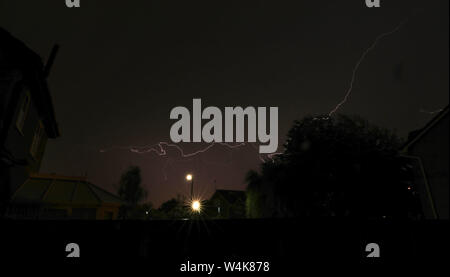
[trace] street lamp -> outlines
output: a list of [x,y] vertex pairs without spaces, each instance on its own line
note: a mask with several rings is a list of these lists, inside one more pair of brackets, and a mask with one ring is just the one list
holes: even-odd
[[194,200],[193,202],[192,200],[192,204],[191,207],[194,212],[200,212],[201,208],[201,204],[199,200]]
[[194,183],[193,179],[193,175],[191,174],[187,174],[186,176],[186,180],[191,182],[191,199],[193,199],[193,181]]

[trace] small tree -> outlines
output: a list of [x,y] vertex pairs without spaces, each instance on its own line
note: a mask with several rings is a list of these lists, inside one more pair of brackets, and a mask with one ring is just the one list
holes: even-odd
[[118,195],[127,203],[121,207],[121,211],[119,215],[122,218],[127,218],[130,211],[137,208],[139,202],[147,197],[147,192],[143,189],[141,185],[141,181],[140,168],[136,166],[130,166],[126,172],[122,174],[119,185]]
[[158,211],[160,218],[167,219],[177,219],[190,217],[189,216],[188,208],[185,203],[185,199],[181,196],[179,195],[175,198],[173,198],[161,204],[160,209],[159,207]]

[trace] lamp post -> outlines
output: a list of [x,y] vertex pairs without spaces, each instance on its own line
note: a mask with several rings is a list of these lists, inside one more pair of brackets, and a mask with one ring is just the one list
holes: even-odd
[[190,195],[192,201],[193,198],[193,181],[194,183],[193,179],[193,175],[191,174],[187,174],[186,176],[186,180],[191,182],[191,190]]
[[198,199],[194,199],[193,190],[193,183],[194,185],[193,175],[191,174],[187,174],[186,176],[186,180],[190,182],[191,186],[190,197],[190,202],[191,210],[195,213],[200,213],[202,208],[201,205],[201,201]]

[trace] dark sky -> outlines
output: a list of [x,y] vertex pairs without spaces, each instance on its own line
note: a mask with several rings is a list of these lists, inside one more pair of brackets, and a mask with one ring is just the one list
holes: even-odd
[[[91,181],[113,192],[121,173],[132,164],[142,168],[143,182],[149,194],[148,200],[157,205],[178,193],[185,194],[189,191],[183,176],[188,172],[194,172],[196,191],[207,198],[214,188],[245,189],[244,175],[251,168],[258,168],[259,160],[256,150],[250,146],[232,150],[216,145],[209,152],[184,160],[174,149],[165,156],[132,153],[127,146],[145,146],[168,140],[170,127],[169,112],[175,106],[192,107],[192,98],[202,98],[203,106],[279,106],[280,143],[294,120],[309,114],[326,114],[342,100],[349,86],[353,68],[361,55],[380,34],[394,29],[402,20],[408,20],[397,32],[381,40],[360,65],[351,95],[338,112],[361,115],[378,125],[397,130],[399,135],[406,136],[409,131],[422,127],[433,116],[423,111],[434,111],[448,104],[449,42],[448,1],[382,1],[382,8],[366,8],[364,0],[342,1],[151,1],[147,0],[123,1],[81,1],[81,9],[67,9],[63,0],[0,0],[0,26],[6,29],[46,59],[54,43],[59,43],[61,48],[49,78],[49,82],[62,137],[49,141],[41,171],[67,175],[87,175]],[[203,148],[204,144],[181,145],[187,153]]]

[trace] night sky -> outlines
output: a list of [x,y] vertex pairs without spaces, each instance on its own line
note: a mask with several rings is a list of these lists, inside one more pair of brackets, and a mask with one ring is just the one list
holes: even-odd
[[[41,172],[65,175],[87,175],[92,182],[114,192],[121,173],[130,165],[141,166],[144,186],[148,191],[148,200],[157,206],[178,193],[187,194],[189,190],[184,177],[189,171],[195,175],[196,193],[208,198],[215,188],[245,189],[244,176],[249,169],[257,169],[260,162],[256,148],[249,146],[231,150],[217,144],[206,153],[190,158],[181,158],[176,149],[171,149],[166,156],[132,153],[129,146],[146,146],[169,140],[170,125],[169,112],[174,106],[184,106],[192,110],[192,98],[201,98],[203,106],[216,106],[222,109],[226,106],[279,106],[279,151],[293,120],[308,115],[327,114],[342,100],[350,84],[353,68],[364,51],[371,46],[377,36],[394,29],[403,21],[407,20],[398,31],[382,39],[359,66],[350,98],[337,112],[359,115],[378,125],[396,130],[400,136],[406,137],[409,131],[422,127],[432,117],[431,113],[448,105],[449,43],[448,1],[382,1],[382,8],[366,8],[364,0],[342,1],[143,1],[81,1],[81,9],[67,9],[63,0],[34,1],[30,0],[0,0],[0,25],[46,59],[54,43],[60,44],[61,48],[49,78],[49,84],[62,137],[48,142]],[[201,143],[180,145],[187,154],[207,146]]]

